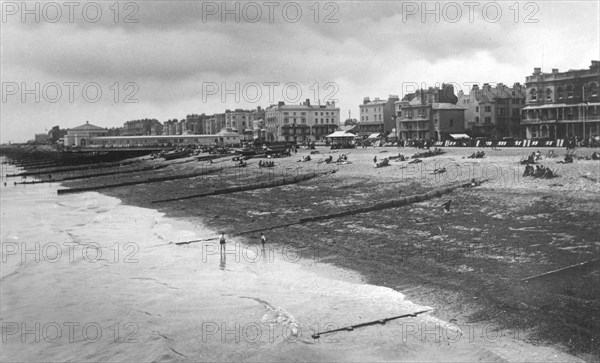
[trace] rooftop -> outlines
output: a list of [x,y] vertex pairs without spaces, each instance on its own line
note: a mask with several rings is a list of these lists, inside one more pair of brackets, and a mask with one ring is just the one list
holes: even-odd
[[70,129],[68,130],[83,131],[108,131],[106,130],[108,129],[97,126],[90,124],[89,125],[89,121],[86,121],[86,124],[81,125]]

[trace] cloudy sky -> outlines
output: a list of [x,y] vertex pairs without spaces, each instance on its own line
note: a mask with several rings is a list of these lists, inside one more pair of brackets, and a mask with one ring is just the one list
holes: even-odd
[[248,2],[215,2],[172,1],[72,2],[28,2],[25,9],[22,2],[2,1],[2,20],[0,33],[2,97],[0,117],[1,141],[25,141],[57,124],[66,129],[86,122],[107,127],[121,126],[127,120],[143,118],[180,119],[191,113],[216,113],[227,109],[265,107],[278,101],[298,103],[308,98],[314,103],[337,100],[344,120],[350,111],[355,118],[364,96],[386,98],[390,94],[403,95],[418,86],[427,87],[449,81],[467,90],[472,83],[523,83],[534,67],[543,67],[543,71],[588,68],[592,59],[599,59],[599,1],[449,2],[418,1]]

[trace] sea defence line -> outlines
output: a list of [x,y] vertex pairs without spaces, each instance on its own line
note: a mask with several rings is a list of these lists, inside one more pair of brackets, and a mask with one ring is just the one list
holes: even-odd
[[[414,195],[385,202],[368,205],[357,206],[352,209],[339,212],[301,218],[297,221],[278,225],[245,231],[236,234],[240,236],[247,234],[291,226],[310,222],[314,222],[358,214],[387,209],[396,208],[420,202],[439,197],[452,192],[460,188],[472,187],[472,183],[469,182],[436,189],[422,194]],[[476,183],[478,185],[488,180],[483,180]]]
[[335,173],[337,171],[333,170],[332,171],[320,172],[312,172],[299,175],[289,178],[283,178],[279,180],[275,180],[270,182],[264,182],[241,186],[237,186],[219,189],[208,192],[161,200],[154,200],[150,203],[162,203],[197,198],[199,198],[216,195],[229,194],[238,192],[269,188],[297,183],[313,179],[317,177]]
[[67,194],[91,191],[121,187],[128,186],[158,182],[182,179],[192,178],[206,175],[218,172],[225,169],[221,167],[212,169],[204,170],[200,172],[180,175],[170,176],[151,178],[144,180],[119,183],[91,187],[87,187],[66,189],[61,189],[57,190],[57,194]]

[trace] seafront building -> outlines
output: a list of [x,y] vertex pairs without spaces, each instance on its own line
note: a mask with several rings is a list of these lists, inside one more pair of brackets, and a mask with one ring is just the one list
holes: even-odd
[[126,136],[131,136],[154,135],[158,135],[162,134],[162,129],[163,125],[159,121],[155,119],[143,119],[139,120],[133,120],[125,122],[121,131],[121,135]]
[[472,86],[469,95],[460,90],[458,96],[457,106],[465,108],[465,129],[470,132],[471,137],[491,137],[499,139],[506,137],[520,138],[521,134],[520,126],[521,112],[525,103],[525,97],[526,91],[525,86],[519,83],[515,83],[511,88],[499,82],[495,87],[485,82],[481,88],[477,84]]
[[340,117],[340,109],[335,106],[335,102],[328,102],[324,105],[311,105],[309,99],[298,105],[287,105],[282,101],[265,109],[265,120],[266,140],[270,141],[303,142],[324,140],[327,135],[335,131],[339,127]]
[[454,93],[454,87],[449,84],[443,84],[442,87],[431,87],[427,90],[421,89],[404,97],[401,101],[395,101],[396,117],[396,128],[399,134],[399,138],[404,140],[417,139],[433,139],[439,141],[447,140],[451,134],[463,133],[465,130],[465,108],[456,105],[458,98]]
[[552,73],[543,73],[540,68],[534,68],[533,74],[526,77],[526,100],[521,116],[521,124],[525,138],[547,138],[555,140],[576,137],[585,141],[600,135],[600,122],[599,111],[600,101],[598,91],[598,87],[600,83],[600,62],[593,59],[589,69],[570,70],[560,73],[558,69],[552,69]]
[[386,136],[393,132],[396,126],[395,123],[396,119],[394,109],[395,103],[399,101],[399,96],[390,94],[387,100],[380,100],[378,97],[371,101],[369,97],[364,97],[363,104],[359,105],[359,111],[360,117],[358,131],[358,136],[366,137],[373,134],[385,134]]
[[90,140],[94,138],[105,136],[108,134],[108,130],[104,128],[90,124],[87,120],[85,124],[81,125],[71,129],[67,129],[67,134],[63,138],[65,146],[79,146],[84,147],[88,145]]
[[237,109],[233,111],[229,110],[226,110],[225,115],[225,127],[239,133],[243,141],[252,141],[254,138],[254,121],[264,119],[264,109],[263,111],[260,106],[253,110],[249,110]]
[[95,137],[88,140],[86,147],[122,148],[135,147],[153,147],[162,146],[160,147],[187,145],[208,145],[239,146],[241,140],[239,134],[230,130],[224,129],[214,135],[159,135],[137,136],[109,136]]

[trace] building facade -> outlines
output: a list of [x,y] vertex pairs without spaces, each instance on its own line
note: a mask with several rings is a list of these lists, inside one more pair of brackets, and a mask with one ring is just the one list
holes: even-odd
[[459,92],[457,105],[461,107],[465,108],[465,129],[470,132],[472,137],[495,137],[499,139],[506,137],[521,138],[520,125],[521,111],[525,103],[525,95],[526,91],[525,86],[516,82],[511,88],[499,82],[495,88],[488,83],[485,83],[481,88],[477,85],[473,85],[469,94],[465,94],[461,91]]
[[107,136],[108,130],[104,128],[89,124],[89,121],[86,121],[86,124],[67,130],[67,135],[64,136],[64,146],[87,146],[90,140],[91,139],[96,137]]
[[87,147],[117,148],[140,147],[162,147],[181,146],[194,145],[198,146],[207,145],[239,146],[240,142],[240,138],[238,134],[225,129],[214,135],[159,135],[137,136],[103,136],[90,138]]
[[210,116],[205,120],[205,130],[206,134],[210,134],[213,135],[219,133],[222,129],[226,127],[226,122],[225,113],[217,113]]
[[425,140],[430,139],[441,141],[446,139],[450,133],[459,132],[464,132],[464,108],[456,105],[458,98],[454,93],[454,89],[452,85],[444,84],[440,87],[430,88],[426,90],[421,89],[414,93],[408,94],[400,101],[395,102],[396,118],[396,127],[399,138],[404,140],[417,139]]
[[365,97],[362,105],[359,105],[359,112],[360,116],[358,136],[368,136],[375,133],[384,133],[387,135],[393,132],[396,125],[394,105],[399,101],[399,97],[396,95],[389,95],[388,100],[381,100],[377,97],[372,102],[369,97]]
[[269,107],[265,110],[265,118],[266,141],[282,141],[297,142],[320,141],[325,139],[325,136],[335,131],[339,127],[340,117],[340,109],[335,106],[335,102],[328,102],[324,105],[311,105],[309,98],[305,102],[299,105],[285,105],[284,101]]
[[184,134],[197,135],[206,134],[205,129],[205,119],[207,118],[205,114],[192,114],[188,115],[187,114],[184,124],[182,128],[182,133]]
[[253,141],[253,122],[254,112],[250,110],[237,109],[233,111],[226,109],[225,116],[225,127],[232,130],[233,132],[237,132],[241,136],[243,141]]
[[121,131],[121,135],[126,136],[131,136],[154,135],[160,135],[162,132],[162,124],[158,120],[154,119],[141,119],[139,120],[133,120],[125,122]]
[[526,78],[526,100],[521,116],[521,126],[526,137],[530,139],[535,138],[563,139],[574,137],[583,140],[589,140],[600,135],[600,122],[599,111],[600,101],[598,91],[600,80],[600,62],[593,60],[589,69],[571,70],[562,73],[557,69],[552,69],[552,73],[543,73],[540,68],[534,68],[534,73]]

